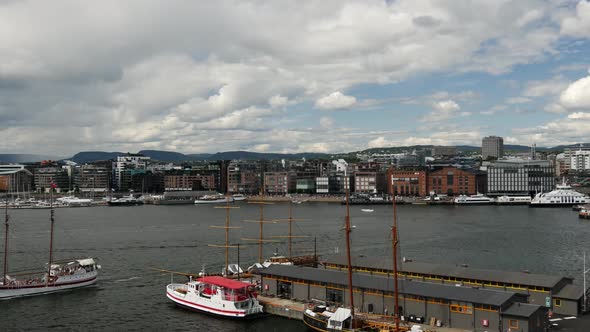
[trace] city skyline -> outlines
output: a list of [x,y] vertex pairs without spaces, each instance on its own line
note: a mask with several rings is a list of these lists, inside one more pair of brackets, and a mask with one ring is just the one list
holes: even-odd
[[465,5],[452,1],[348,1],[294,2],[222,1],[208,4],[174,1],[76,3],[65,1],[4,1],[0,7],[0,153],[19,153],[71,155],[79,151],[121,151],[158,150],[192,153],[244,150],[255,152],[295,153],[302,152],[338,153],[376,147],[417,145],[480,145],[483,137],[493,135],[504,137],[504,144],[552,146],[585,142],[590,135],[590,4],[585,0],[523,1],[475,1]]

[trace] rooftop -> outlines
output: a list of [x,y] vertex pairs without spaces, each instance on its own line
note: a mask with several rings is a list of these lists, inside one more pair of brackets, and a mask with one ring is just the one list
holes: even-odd
[[[570,279],[565,277],[529,273],[525,272],[502,271],[456,266],[417,262],[400,262],[399,272],[414,273],[450,277],[455,277],[465,279],[472,279],[484,281],[498,282],[552,288],[554,287],[564,279]],[[392,263],[390,259],[362,257],[353,257],[352,262],[353,267],[361,267],[375,269],[383,269],[392,271]],[[326,263],[347,266],[347,261],[345,256],[334,256],[325,260]]]
[[[501,306],[512,300],[516,295],[516,293],[468,287],[460,287],[456,286],[405,280],[399,280],[399,292],[403,294],[465,302],[496,306]],[[285,265],[272,265],[265,269],[259,269],[257,273],[263,275],[305,280],[310,281],[335,284],[340,285],[347,285],[347,273],[335,270]],[[385,277],[357,273],[353,275],[353,286],[365,289],[373,289],[390,292],[394,292],[394,283],[393,279]]]

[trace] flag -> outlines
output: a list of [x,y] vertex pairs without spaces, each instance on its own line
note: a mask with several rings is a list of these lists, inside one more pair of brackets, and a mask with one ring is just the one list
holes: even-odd
[[57,188],[57,185],[55,183],[51,182],[51,186],[53,189]]

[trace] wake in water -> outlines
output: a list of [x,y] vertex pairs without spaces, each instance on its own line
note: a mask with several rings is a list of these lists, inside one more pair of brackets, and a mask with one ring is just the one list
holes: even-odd
[[141,277],[133,276],[135,277],[132,277],[124,279],[115,280],[114,282],[125,282],[138,279],[141,279]]

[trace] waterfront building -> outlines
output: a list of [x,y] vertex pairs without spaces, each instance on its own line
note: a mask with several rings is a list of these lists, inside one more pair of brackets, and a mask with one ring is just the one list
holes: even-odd
[[129,153],[125,155],[118,156],[116,162],[113,163],[114,181],[114,188],[119,191],[127,191],[131,186],[131,180],[133,175],[139,171],[145,171],[151,158],[140,154],[133,154]]
[[454,167],[442,167],[444,168],[429,172],[427,176],[428,192],[433,192],[437,194],[458,195],[473,195],[479,193],[485,193],[485,174],[469,169],[462,169]]
[[33,175],[30,171],[26,169],[24,165],[16,164],[11,164],[9,165],[0,165],[0,192],[22,193],[29,192],[34,188]]
[[[459,266],[452,266],[419,262],[406,261],[399,264],[399,277],[409,280],[454,285],[459,285],[499,291],[505,291],[520,294],[526,297],[526,303],[542,306],[552,310],[555,314],[570,315],[582,315],[584,308],[590,308],[590,300],[585,307],[583,303],[584,297],[583,287],[573,283],[573,278],[531,273],[527,271],[521,272],[492,270],[469,267],[465,265]],[[393,274],[392,263],[390,259],[363,257],[352,257],[352,267],[355,272],[378,275],[389,275]],[[345,271],[348,265],[346,257],[341,255],[328,258],[324,263],[325,268]]]
[[192,170],[188,170],[176,171],[170,171],[164,174],[164,187],[165,191],[194,190],[200,190],[215,191],[217,188],[214,174],[201,174],[197,171]]
[[527,195],[531,196],[537,193],[544,192],[548,192],[554,189],[555,185],[555,169],[549,160],[538,160],[534,161],[528,160],[518,160],[501,160],[490,163],[487,167],[487,183],[489,195]]
[[[502,291],[453,284],[431,283],[402,279],[399,283],[399,314],[406,319],[412,317],[426,324],[432,320],[439,321],[442,326],[479,332],[488,331],[504,331],[510,329],[534,332],[542,332],[548,326],[547,315],[548,309],[543,306],[526,303],[527,296],[516,292]],[[254,272],[260,275],[263,295],[308,301],[313,299],[324,301],[330,305],[346,306],[351,303],[347,285],[348,273],[339,270],[275,264],[263,269],[259,269]],[[392,315],[394,310],[394,285],[392,276],[355,273],[352,278],[354,303],[357,312]]]
[[291,189],[289,185],[290,183],[290,176],[289,172],[285,171],[279,171],[275,172],[264,172],[264,190],[266,194],[275,195],[286,195],[289,191]]
[[233,194],[238,193],[250,195],[255,195],[261,193],[261,184],[262,180],[261,175],[261,165],[259,161],[237,160],[233,160],[228,164],[227,175],[229,192]]
[[373,193],[377,192],[377,173],[368,171],[357,171],[354,175],[354,187],[356,193]]
[[50,165],[52,166],[37,168],[34,174],[34,179],[35,187],[38,192],[49,192],[52,187],[52,182],[55,186],[55,192],[68,192],[70,189],[70,178],[68,174],[68,170],[61,167],[57,165]]
[[489,136],[482,139],[482,159],[485,160],[491,157],[497,159],[502,158],[504,154],[504,146],[502,137],[493,136]]
[[391,195],[408,196],[426,196],[428,192],[427,189],[427,176],[426,171],[420,168],[401,169],[397,168],[392,168],[387,172],[388,186],[388,190]]
[[74,167],[73,177],[74,187],[81,192],[105,192],[110,191],[111,179],[111,172],[110,163],[107,165],[98,163],[96,164],[86,164]]

